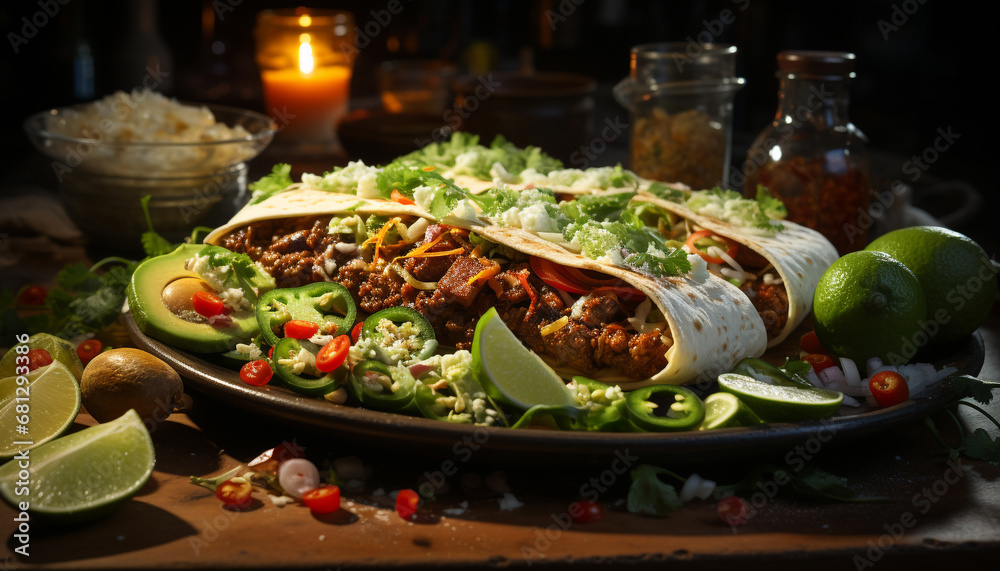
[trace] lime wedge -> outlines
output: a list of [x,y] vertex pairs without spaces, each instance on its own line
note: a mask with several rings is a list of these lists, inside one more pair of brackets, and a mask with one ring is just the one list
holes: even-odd
[[791,422],[824,418],[836,412],[843,400],[843,393],[820,389],[773,385],[745,375],[726,373],[717,377],[720,389],[737,397],[762,419],[768,422]]
[[706,416],[698,430],[705,430],[731,427],[756,425],[764,422],[749,407],[732,394],[725,392],[719,392],[708,395],[704,400],[706,408]]
[[[81,377],[84,367],[76,352],[74,345],[68,341],[47,333],[39,333],[31,336],[25,345],[30,349],[46,349],[52,358],[66,366],[78,382]],[[16,345],[7,352],[0,361],[0,377],[16,376],[16,364],[15,360],[18,355],[16,348],[20,345]]]
[[36,447],[60,435],[72,424],[78,413],[81,405],[81,392],[76,380],[71,372],[58,360],[49,365],[39,368],[22,377],[28,381],[18,385],[16,375],[0,379],[0,460],[13,457],[20,449]]
[[[0,467],[0,495],[13,506],[27,501],[31,515],[63,523],[75,523],[90,520],[108,514],[143,487],[152,473],[155,457],[151,438],[141,419],[135,411],[130,411],[121,417],[108,423],[100,424],[49,442],[29,452],[25,469],[17,457]],[[19,483],[19,472],[22,468],[31,474],[27,484]]]
[[522,345],[499,316],[495,308],[490,308],[477,323],[472,347],[473,365],[487,394],[497,400],[525,410],[537,405],[574,406],[576,402],[563,380],[537,355]]

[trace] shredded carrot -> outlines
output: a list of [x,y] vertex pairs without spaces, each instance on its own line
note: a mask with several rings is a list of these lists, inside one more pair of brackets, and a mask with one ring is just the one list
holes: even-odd
[[401,193],[398,189],[394,189],[391,193],[391,200],[400,204],[407,205],[411,205],[415,204],[415,201],[407,197]]
[[487,280],[487,285],[493,290],[497,297],[501,296],[503,292],[503,288],[499,281],[494,277],[492,277]]
[[478,282],[483,279],[489,279],[499,273],[500,269],[500,265],[494,262],[490,261],[490,265],[468,280],[468,284],[473,284]]
[[528,315],[530,315],[534,312],[537,302],[537,295],[528,282],[528,275],[525,273],[518,274],[518,279],[528,294],[531,301],[529,306]]
[[[392,226],[401,221],[400,218],[396,217],[388,221],[379,231],[375,239],[375,250],[373,258],[373,263],[379,262],[380,257],[380,249],[387,233]],[[370,239],[365,241],[365,245],[372,240]]]
[[436,168],[432,166],[426,166],[422,168],[422,171],[427,172],[432,172]]
[[411,252],[399,258],[421,258],[440,257],[461,254],[465,252],[465,248],[457,248],[452,250],[429,252],[426,251],[418,253]]

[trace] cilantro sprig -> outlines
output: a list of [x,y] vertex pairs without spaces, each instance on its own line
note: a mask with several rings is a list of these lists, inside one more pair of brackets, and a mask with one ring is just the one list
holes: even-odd
[[[983,415],[1000,429],[1000,422],[984,409],[966,400],[956,400],[955,409],[946,412],[956,425],[960,438],[958,446],[950,446],[940,434],[933,420],[929,417],[924,417],[924,424],[934,437],[948,453],[950,458],[954,459],[961,455],[1000,466],[1000,436],[993,437],[983,428],[978,428],[967,435],[955,412],[960,405],[975,410]],[[972,399],[983,405],[989,404],[993,398],[993,391],[1000,388],[1000,384],[987,382],[976,378],[964,375],[955,375],[942,381],[942,386],[960,399]]]

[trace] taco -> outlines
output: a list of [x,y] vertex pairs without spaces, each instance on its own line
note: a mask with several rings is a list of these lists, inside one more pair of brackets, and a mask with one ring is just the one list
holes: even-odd
[[590,258],[517,227],[483,224],[476,215],[435,217],[420,202],[409,204],[296,187],[245,207],[228,223],[212,232],[205,241],[251,257],[273,277],[278,287],[292,287],[316,281],[335,281],[349,289],[360,310],[369,313],[400,304],[418,310],[432,325],[440,345],[469,348],[477,321],[488,309],[495,306],[504,322],[526,345],[547,360],[564,376],[580,374],[621,384],[626,390],[652,384],[684,384],[729,370],[742,357],[762,355],[767,341],[763,321],[742,292],[697,265],[690,271],[656,277]]

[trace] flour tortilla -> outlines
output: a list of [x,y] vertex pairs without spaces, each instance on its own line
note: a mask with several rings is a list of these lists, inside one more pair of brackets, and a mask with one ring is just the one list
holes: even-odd
[[[624,390],[655,384],[682,384],[712,380],[720,373],[728,371],[740,358],[763,355],[767,342],[764,324],[748,299],[728,282],[705,272],[704,279],[696,279],[690,275],[655,279],[568,252],[559,246],[519,229],[477,224],[469,221],[448,219],[448,223],[463,226],[491,241],[505,245],[526,254],[542,257],[567,266],[601,272],[619,278],[646,294],[665,316],[674,343],[666,353],[668,365],[649,379],[635,380],[609,369],[595,376],[600,380],[621,384]],[[328,215],[410,215],[434,220],[428,213],[416,205],[404,205],[392,202],[361,199],[355,196],[298,188],[275,195],[257,204],[245,207],[228,222],[208,235],[206,243],[218,244],[227,233],[254,222],[270,219]]]
[[772,236],[753,234],[738,226],[701,215],[680,204],[640,193],[632,200],[650,202],[720,236],[736,241],[743,247],[747,247],[759,254],[772,264],[785,285],[789,304],[789,311],[787,323],[778,336],[769,340],[768,347],[777,346],[805,320],[811,311],[814,292],[822,274],[840,257],[833,245],[817,231],[788,221],[781,221],[783,228]]

